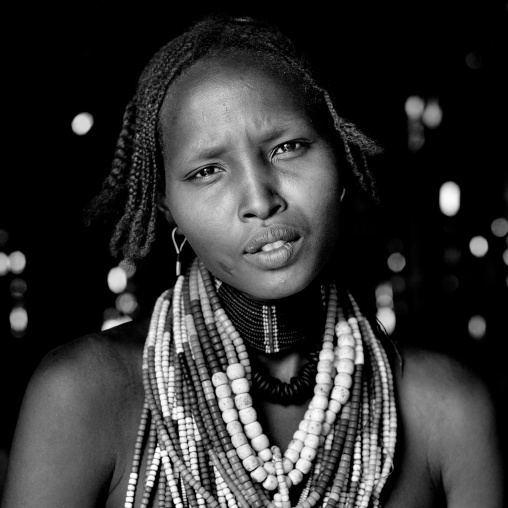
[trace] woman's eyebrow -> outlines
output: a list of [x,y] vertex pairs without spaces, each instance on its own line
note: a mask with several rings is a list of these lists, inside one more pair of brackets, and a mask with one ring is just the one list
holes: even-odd
[[274,141],[286,135],[289,130],[294,127],[294,123],[292,124],[287,124],[269,129],[267,129],[265,133],[260,136],[262,143],[269,143]]
[[201,148],[197,148],[187,159],[187,163],[194,163],[198,161],[212,159],[216,159],[221,158],[224,154],[228,152],[229,148],[224,145],[219,145],[215,146],[211,145],[212,146],[205,146]]
[[[309,133],[308,124],[302,120],[298,119],[292,119],[286,123],[277,125],[266,125],[259,128],[256,138],[256,142],[262,144],[269,144],[276,141],[290,133],[292,137],[298,135],[298,137]],[[200,161],[221,158],[231,150],[231,146],[228,146],[227,141],[219,140],[216,144],[212,141],[209,143],[204,142],[197,145],[190,156],[186,158],[186,164],[194,164]]]

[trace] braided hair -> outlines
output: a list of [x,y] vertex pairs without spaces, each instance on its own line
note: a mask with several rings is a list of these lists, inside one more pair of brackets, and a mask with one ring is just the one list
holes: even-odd
[[365,135],[353,124],[340,117],[337,113],[327,90],[320,85],[305,58],[297,51],[292,42],[276,28],[265,22],[222,15],[211,15],[194,24],[191,28],[162,47],[151,59],[139,78],[136,93],[127,106],[123,119],[123,126],[119,136],[110,173],[103,183],[102,190],[94,199],[88,209],[88,222],[107,212],[124,210],[114,229],[110,242],[110,249],[113,256],[122,256],[129,262],[136,263],[146,256],[155,238],[158,215],[157,201],[164,188],[164,174],[159,139],[159,113],[168,89],[182,73],[202,58],[238,52],[245,52],[256,55],[283,68],[285,72],[297,78],[307,99],[321,106],[326,110],[334,130],[340,140],[350,171],[349,179],[353,181],[373,199],[378,200],[374,178],[367,165],[367,157],[381,152],[377,144]]

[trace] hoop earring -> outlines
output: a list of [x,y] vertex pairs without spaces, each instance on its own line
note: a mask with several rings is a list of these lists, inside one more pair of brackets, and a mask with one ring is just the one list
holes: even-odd
[[172,232],[172,237],[177,256],[176,259],[176,275],[178,278],[181,274],[181,267],[180,254],[182,250],[183,247],[187,241],[187,240],[186,236],[180,245],[179,247],[176,240],[176,236],[178,228],[179,227],[175,227]]

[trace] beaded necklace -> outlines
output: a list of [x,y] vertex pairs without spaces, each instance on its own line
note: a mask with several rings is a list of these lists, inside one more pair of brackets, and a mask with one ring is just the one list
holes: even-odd
[[317,368],[320,344],[324,323],[326,308],[326,287],[315,283],[302,292],[270,305],[249,299],[241,292],[215,278],[215,287],[223,308],[249,350],[254,350],[273,355],[291,348],[303,354],[309,360],[299,370],[297,375],[288,382],[284,382],[268,374],[261,364],[254,365],[251,383],[251,392],[259,395],[263,400],[285,405],[302,403],[312,395]]
[[386,353],[350,294],[340,301],[334,283],[328,286],[326,292],[326,317],[312,400],[285,452],[271,445],[258,420],[250,392],[252,378],[249,357],[242,338],[221,306],[213,278],[199,260],[195,260],[185,276],[179,275],[172,294],[164,291],[155,305],[143,354],[143,378],[145,397],[125,503],[126,508],[133,508],[144,444],[147,448],[147,465],[141,506],[174,507],[291,508],[289,492],[293,485],[304,484],[296,508],[323,506],[329,508],[378,506],[381,491],[393,466],[397,424],[392,375]]
[[319,297],[323,287],[313,285],[301,294],[290,297],[279,303],[269,305],[251,300],[241,292],[230,286],[221,282],[216,279],[216,290],[225,311],[246,344],[256,350],[270,354],[276,353],[299,345],[315,336],[317,331],[320,336],[324,317],[324,304]]

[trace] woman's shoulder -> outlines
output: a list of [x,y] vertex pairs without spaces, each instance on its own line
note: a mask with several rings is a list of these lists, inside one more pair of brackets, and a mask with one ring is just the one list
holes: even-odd
[[403,347],[400,353],[400,363],[394,367],[400,396],[407,404],[419,406],[437,417],[443,411],[451,417],[478,404],[488,404],[492,402],[489,389],[485,380],[473,366],[442,352],[416,347]]
[[418,455],[424,463],[434,485],[444,492],[449,506],[476,506],[473,501],[478,499],[480,490],[490,489],[490,494],[483,499],[484,506],[498,506],[501,478],[501,461],[498,422],[494,400],[491,390],[484,378],[475,367],[444,353],[415,347],[406,347],[401,350],[401,363],[394,366],[394,370],[405,457],[409,454]]
[[[97,506],[102,496],[118,483],[130,455],[143,405],[142,354],[147,328],[146,321],[136,321],[105,331],[84,336],[53,349],[45,356],[32,376],[24,396],[13,441],[5,493],[8,506]],[[25,478],[30,478],[29,488]]]
[[[47,353],[41,361],[30,379],[23,401],[20,416],[30,415],[30,419],[39,418],[40,422],[51,422],[56,413],[68,421],[73,421],[85,434],[87,427],[96,432],[103,427],[105,432],[114,425],[118,424],[117,419],[133,401],[143,398],[142,369],[143,346],[146,337],[147,323],[142,320],[127,323],[108,330],[89,334],[60,345]],[[129,398],[124,396],[129,393]]]
[[[494,417],[495,408],[491,392],[484,378],[470,365],[445,353],[414,347],[404,347],[401,353],[401,364],[395,367],[395,374],[401,414],[407,422],[417,424],[420,432],[428,430],[440,443],[436,443],[439,447],[450,442],[450,438],[467,439],[468,427],[482,424],[480,420]],[[440,432],[434,432],[438,427]]]
[[[129,392],[132,398],[143,398],[142,373],[142,355],[148,324],[145,320],[131,322],[103,331],[86,335],[63,344],[48,352],[41,361],[30,379],[25,395],[23,404],[25,411],[31,412],[36,410],[41,417],[51,418],[52,411],[56,411],[68,418],[83,414],[80,422],[84,427],[88,423],[95,428],[102,423],[106,426],[112,424],[116,414],[120,414],[128,401],[123,394]],[[45,401],[42,408],[40,400]]]
[[106,388],[111,388],[116,386],[120,383],[130,382],[139,376],[141,365],[143,348],[148,328],[148,321],[144,319],[123,324],[104,331],[89,334],[68,342],[55,348],[47,353],[40,363],[33,376],[31,383],[45,379],[58,381],[58,386],[68,377],[67,381],[72,386],[82,385],[91,389],[100,385]]

